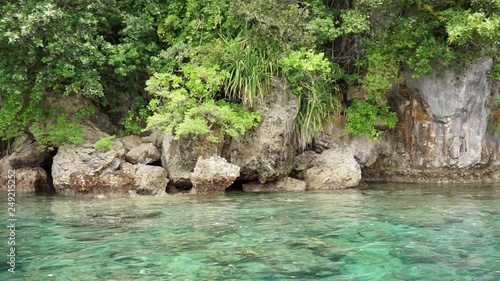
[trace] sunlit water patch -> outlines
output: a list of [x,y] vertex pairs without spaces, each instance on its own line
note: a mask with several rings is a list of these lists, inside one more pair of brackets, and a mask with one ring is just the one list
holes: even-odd
[[[60,197],[17,197],[16,262],[16,274],[7,272],[9,265],[4,262],[0,266],[0,280],[271,280],[500,280],[500,186],[474,186],[446,188],[429,186],[395,185],[378,185],[366,190],[353,190],[313,193],[282,193],[260,194],[231,193],[224,196],[207,198],[186,196],[152,197],[106,200],[82,200]],[[2,255],[6,261],[8,228],[1,227]],[[7,205],[6,194],[1,194],[4,207],[0,221],[7,227]]]

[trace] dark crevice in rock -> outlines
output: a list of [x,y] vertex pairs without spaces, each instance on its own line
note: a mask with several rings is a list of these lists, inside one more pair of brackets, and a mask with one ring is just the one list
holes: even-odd
[[35,193],[40,194],[38,193],[49,194],[55,194],[55,189],[53,184],[52,171],[53,158],[57,153],[58,149],[56,147],[54,150],[47,152],[43,162],[42,163],[41,167],[47,174],[47,181],[45,182],[37,182],[35,185]]
[[162,165],[161,160],[160,160],[147,164],[150,166],[155,166],[162,167]]
[[192,185],[183,185],[177,186],[172,184],[168,184],[166,189],[166,193],[171,194],[183,193],[187,193],[191,191],[192,187]]
[[246,180],[236,180],[234,183],[227,188],[226,188],[225,192],[242,192],[243,190],[243,184],[245,184],[250,182],[252,181]]

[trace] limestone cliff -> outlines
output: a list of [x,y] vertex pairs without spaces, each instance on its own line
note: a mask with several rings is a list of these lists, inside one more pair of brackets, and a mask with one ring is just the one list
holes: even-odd
[[451,181],[466,182],[487,182],[500,180],[498,153],[498,136],[486,133],[490,113],[489,102],[493,93],[488,74],[494,64],[491,58],[483,57],[475,64],[460,72],[447,68],[439,68],[432,74],[413,79],[411,71],[405,70],[405,83],[398,85],[392,93],[392,99],[400,120],[395,130],[385,135],[381,142],[378,159],[374,165],[366,169],[364,175],[366,180],[383,180],[417,182],[447,182]]

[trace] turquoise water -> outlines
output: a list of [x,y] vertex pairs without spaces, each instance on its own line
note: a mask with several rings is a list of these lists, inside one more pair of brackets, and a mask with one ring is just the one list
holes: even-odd
[[[4,261],[0,266],[0,280],[347,280],[500,280],[500,186],[439,188],[407,185],[372,185],[369,190],[353,190],[311,193],[281,193],[261,194],[231,193],[221,197],[205,198],[185,196],[171,196],[162,198],[146,197],[106,200],[83,200],[59,197],[17,197],[16,274],[7,272],[8,266]],[[6,260],[8,231],[1,227],[2,255]],[[2,193],[1,198],[5,209],[0,220],[7,226],[6,207],[6,196]]]

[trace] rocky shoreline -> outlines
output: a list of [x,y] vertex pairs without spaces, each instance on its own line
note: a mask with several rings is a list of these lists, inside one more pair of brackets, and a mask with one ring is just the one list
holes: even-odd
[[144,136],[131,136],[114,139],[111,148],[106,151],[97,149],[95,143],[103,137],[109,136],[98,122],[81,124],[86,139],[82,145],[71,145],[52,151],[39,150],[35,141],[26,136],[17,140],[15,151],[0,160],[2,186],[5,190],[7,170],[16,169],[17,191],[21,193],[53,192],[64,195],[95,197],[117,197],[143,195],[163,195],[181,192],[202,195],[222,195],[227,188],[237,185],[245,192],[326,190],[356,187],[363,181],[423,182],[430,183],[500,182],[500,138],[497,133],[488,132],[487,127],[492,122],[489,116],[500,109],[491,107],[490,100],[500,96],[499,83],[487,78],[493,64],[491,58],[486,57],[460,74],[446,68],[414,80],[408,72],[404,82],[394,86],[390,100],[400,120],[396,129],[386,132],[380,140],[373,141],[366,137],[350,137],[343,133],[344,119],[336,115],[306,151],[300,150],[293,139],[297,114],[297,99],[284,84],[278,84],[255,108],[263,117],[259,127],[236,139],[225,139],[218,144],[194,139],[175,139],[172,134],[157,131]]

